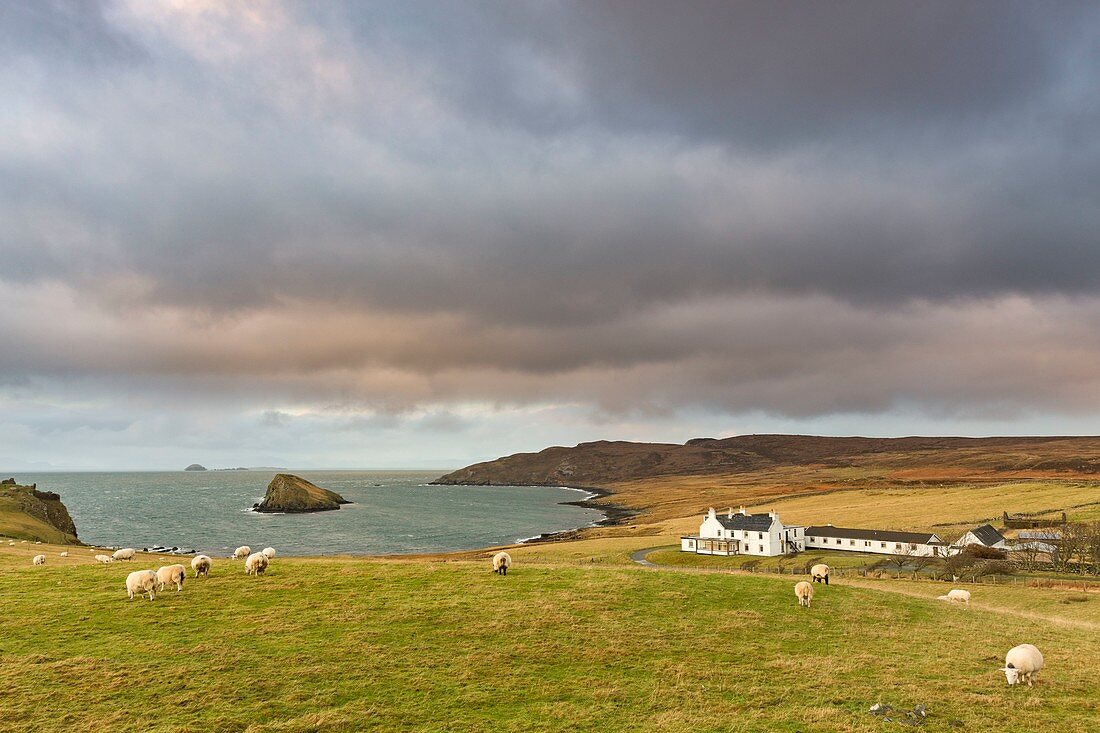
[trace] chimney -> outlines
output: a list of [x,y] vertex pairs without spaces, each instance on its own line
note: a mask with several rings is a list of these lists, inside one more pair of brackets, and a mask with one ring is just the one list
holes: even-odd
[[768,513],[769,517],[774,518],[772,519],[776,518],[776,512],[774,511],[769,511]]
[[733,509],[731,506],[728,511],[727,518],[732,518],[733,516]]
[[706,518],[711,519],[715,519],[716,517],[716,513],[714,508],[710,508],[709,510]]
[[747,514],[746,509],[743,505],[739,507],[739,512],[742,516]]

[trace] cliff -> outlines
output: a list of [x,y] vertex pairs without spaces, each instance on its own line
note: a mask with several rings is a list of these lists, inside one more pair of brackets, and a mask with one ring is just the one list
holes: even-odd
[[74,523],[57,493],[38,491],[36,485],[24,486],[17,484],[13,478],[0,482],[0,536],[62,544],[78,544],[77,531]]
[[298,476],[280,473],[273,478],[268,487],[264,499],[253,508],[260,512],[275,512],[298,513],[334,510],[339,509],[340,505],[351,503],[337,493],[317,486]]

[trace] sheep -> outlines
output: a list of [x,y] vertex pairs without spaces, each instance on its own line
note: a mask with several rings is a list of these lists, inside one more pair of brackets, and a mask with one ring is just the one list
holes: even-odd
[[793,587],[800,606],[810,607],[814,592],[813,586],[810,582],[800,581]]
[[824,564],[815,564],[810,570],[811,577],[813,582],[824,582],[824,584],[829,585],[829,577],[830,569],[828,565]]
[[66,551],[62,551],[59,555],[59,557],[63,558],[67,558],[70,554]]
[[240,559],[245,558],[252,554],[250,546],[240,546],[233,552],[232,559]]
[[262,554],[266,556],[269,560],[275,557],[277,551],[272,547],[267,547],[262,550]]
[[246,575],[255,575],[259,576],[263,575],[267,568],[269,563],[267,556],[262,553],[255,553],[248,556],[245,562]]
[[492,559],[492,563],[493,571],[506,576],[508,570],[512,564],[512,558],[508,553],[503,551],[495,554]]
[[154,600],[158,584],[158,577],[156,572],[152,570],[140,570],[131,572],[126,579],[126,588],[129,600],[133,600],[135,595],[140,595],[144,593],[148,593],[150,602]]
[[32,565],[36,566],[45,564],[47,558],[44,554],[40,554],[33,557],[32,561]]
[[98,554],[93,558],[99,563],[108,564],[114,562],[114,558],[110,555]]
[[205,555],[198,555],[192,559],[191,566],[195,573],[196,578],[201,576],[208,577],[212,563],[211,558]]
[[179,564],[165,566],[160,568],[156,571],[158,587],[158,591],[171,584],[175,584],[178,592],[182,591],[183,584],[185,579],[185,569],[183,565]]
[[118,550],[113,553],[113,558],[118,561],[133,561],[137,551],[132,548],[124,548]]
[[1006,666],[999,670],[1004,672],[1009,686],[1015,685],[1022,681],[1027,683],[1029,687],[1033,685],[1035,675],[1044,667],[1044,659],[1042,654],[1034,645],[1024,643],[1016,646],[1009,650],[1005,657]]
[[951,602],[963,603],[968,606],[972,594],[968,591],[959,589],[953,589],[945,595],[939,596],[936,599]]

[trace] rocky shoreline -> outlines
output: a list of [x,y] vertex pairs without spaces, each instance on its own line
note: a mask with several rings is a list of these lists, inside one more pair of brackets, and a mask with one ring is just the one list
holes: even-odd
[[525,545],[551,542],[566,541],[580,538],[583,532],[594,527],[607,527],[623,525],[641,512],[615,503],[598,504],[597,501],[613,495],[612,491],[596,487],[582,487],[566,486],[565,488],[589,492],[592,496],[582,500],[562,502],[562,504],[598,510],[605,515],[603,519],[589,526],[563,531],[545,533],[520,543]]

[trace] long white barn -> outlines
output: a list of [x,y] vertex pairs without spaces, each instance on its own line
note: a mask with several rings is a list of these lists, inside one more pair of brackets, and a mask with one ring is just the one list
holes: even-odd
[[797,525],[783,525],[776,512],[748,514],[742,506],[736,514],[731,508],[727,514],[719,515],[712,507],[704,517],[697,536],[686,536],[681,538],[681,550],[698,554],[776,556],[804,550],[804,527]]
[[948,556],[948,546],[935,533],[926,533],[835,527],[830,525],[808,527],[805,531],[805,550],[847,551],[880,554],[908,554],[916,556]]

